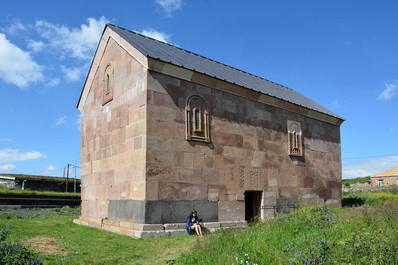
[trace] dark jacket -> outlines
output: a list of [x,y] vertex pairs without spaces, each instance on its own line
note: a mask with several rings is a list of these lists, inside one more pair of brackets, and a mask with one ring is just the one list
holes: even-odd
[[197,219],[199,218],[197,217],[189,217],[187,218],[186,229],[188,234],[192,233],[191,232],[191,228],[193,224],[198,223],[202,220]]

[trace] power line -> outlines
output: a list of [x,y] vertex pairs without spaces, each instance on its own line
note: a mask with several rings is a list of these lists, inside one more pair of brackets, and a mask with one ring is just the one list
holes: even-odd
[[359,157],[343,158],[342,157],[343,161],[345,159],[358,159],[373,158],[385,157],[392,156],[398,156],[398,154],[392,154],[388,155],[385,155],[375,156]]

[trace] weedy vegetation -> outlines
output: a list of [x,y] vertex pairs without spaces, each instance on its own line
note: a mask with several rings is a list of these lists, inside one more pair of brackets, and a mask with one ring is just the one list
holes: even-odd
[[398,198],[395,192],[370,193],[363,194],[359,192],[355,194],[345,195],[345,198],[360,198],[363,202],[361,207],[342,208],[338,209],[322,206],[303,208],[288,215],[281,215],[267,223],[257,222],[251,224],[249,228],[236,232],[229,232],[225,231],[207,236],[204,240],[197,243],[194,252],[185,253],[175,260],[174,264],[284,264],[398,264],[398,222]]
[[10,227],[8,226],[0,230],[0,264],[11,264],[9,265],[17,264],[15,265],[23,264],[38,265],[42,264],[43,258],[39,257],[38,253],[34,250],[27,247],[20,243],[13,243],[6,241],[10,234]]
[[7,188],[3,187],[0,187],[0,195],[16,195],[27,196],[31,195],[40,196],[64,196],[75,197],[79,197],[82,195],[79,193],[73,193],[59,192],[39,191],[35,191],[27,189],[26,190],[14,189]]

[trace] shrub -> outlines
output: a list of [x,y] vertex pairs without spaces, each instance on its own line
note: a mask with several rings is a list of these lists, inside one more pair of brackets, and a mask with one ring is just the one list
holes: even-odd
[[8,226],[0,230],[0,264],[17,265],[23,264],[38,265],[43,264],[43,259],[34,251],[30,249],[19,243],[5,242],[10,233],[10,227]]
[[388,201],[398,199],[397,188],[389,188],[391,189],[386,189],[382,191],[376,191],[378,190],[370,191],[365,191],[351,192],[343,194],[342,201],[342,206],[359,206],[363,205],[372,206],[380,206],[384,205]]
[[361,206],[365,204],[365,202],[363,198],[354,196],[355,197],[349,196],[342,198],[342,206],[345,207]]

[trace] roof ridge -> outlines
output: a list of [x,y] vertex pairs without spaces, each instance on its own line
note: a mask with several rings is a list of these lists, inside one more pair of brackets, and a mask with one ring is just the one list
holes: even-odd
[[[374,175],[371,176],[373,177],[377,177],[392,176],[397,176],[398,174],[398,167],[396,167],[391,169],[390,169],[379,173]],[[392,174],[393,175],[388,175],[388,174]]]
[[305,108],[311,110],[328,115],[343,121],[345,120],[334,113],[308,97],[291,88],[272,81],[251,73],[204,56],[182,48],[173,44],[162,41],[145,35],[138,32],[120,27],[113,24],[106,24],[123,35],[123,37],[140,51],[144,56],[168,63],[212,77],[216,78],[241,87],[262,93]]
[[169,43],[159,40],[149,36],[143,34],[136,31],[130,30],[113,24],[109,23],[105,25],[108,26],[112,26],[118,28],[122,30],[127,31],[134,34],[150,39],[161,43],[164,44],[184,50],[184,49],[178,47]]
[[216,63],[232,69],[236,70],[245,74],[247,74],[254,77],[274,84],[290,90],[296,92],[296,91],[288,87],[262,77],[248,72],[243,70],[226,64],[216,60],[214,60],[205,56],[199,54],[188,50],[177,46],[170,43],[159,40],[143,34],[132,30],[126,29],[122,27],[109,23],[107,25],[113,26],[122,30],[124,30],[137,35],[156,41],[178,49],[191,54],[202,58]]

